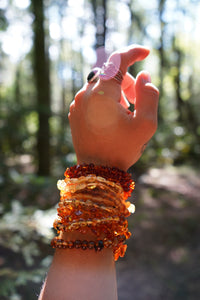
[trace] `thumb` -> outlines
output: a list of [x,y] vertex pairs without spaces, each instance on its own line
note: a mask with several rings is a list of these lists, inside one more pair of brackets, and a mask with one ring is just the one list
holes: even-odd
[[135,90],[136,92],[135,113],[135,118],[145,120],[150,120],[154,123],[157,124],[157,112],[158,108],[159,92],[157,88],[151,83],[151,78],[148,72],[144,71],[141,71],[136,78]]

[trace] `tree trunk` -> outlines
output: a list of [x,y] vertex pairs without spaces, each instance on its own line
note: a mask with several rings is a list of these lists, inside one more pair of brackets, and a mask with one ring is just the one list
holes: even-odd
[[[175,54],[176,52],[177,60],[176,66],[177,68],[177,72],[173,79],[174,79],[174,83],[176,94],[176,108],[178,112],[178,116],[177,120],[179,124],[185,126],[186,123],[187,125],[188,130],[192,132],[195,137],[197,143],[200,143],[200,138],[198,132],[197,134],[197,129],[199,125],[199,124],[195,110],[192,105],[192,101],[186,100],[188,101],[184,101],[182,97],[181,88],[181,71],[182,63],[184,56],[184,54],[178,46],[176,46],[175,38],[174,36],[173,43],[173,50]],[[195,96],[191,94],[191,98],[192,100]],[[192,87],[190,87],[191,92],[192,91]],[[189,83],[191,85],[192,83],[193,82]]]
[[182,54],[180,50],[175,46],[175,42],[174,41],[173,49],[177,56],[177,72],[175,76],[174,77],[174,82],[176,97],[176,106],[178,114],[178,119],[177,121],[181,123],[184,123],[185,117],[186,117],[184,111],[185,113],[185,104],[181,96],[181,72],[182,58]]
[[[160,31],[160,44],[159,49],[160,67],[159,73],[160,81],[159,90],[160,94],[160,98],[161,100],[164,96],[163,79],[164,81],[164,69],[166,66],[165,54],[164,47],[164,41],[165,27],[165,23],[163,20],[163,16],[165,8],[165,4],[166,0],[159,0],[159,13]],[[159,121],[162,121],[163,119],[163,112],[159,110],[158,111],[158,117]]]
[[92,0],[92,3],[95,20],[96,32],[96,43],[95,48],[103,47],[105,46],[106,30],[106,10],[107,12],[106,5],[106,0],[96,1],[98,0]]
[[34,67],[34,71],[37,93],[37,101],[38,123],[37,143],[38,165],[38,174],[41,175],[46,176],[50,175],[50,134],[49,119],[51,110],[50,107],[50,89],[49,66],[49,61],[48,52],[45,46],[45,41],[44,18],[44,5],[43,0],[32,0],[32,10],[34,17],[34,56],[33,61]]

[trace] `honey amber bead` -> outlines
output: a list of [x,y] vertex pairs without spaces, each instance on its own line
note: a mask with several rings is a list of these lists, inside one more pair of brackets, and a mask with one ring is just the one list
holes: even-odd
[[57,188],[60,190],[64,190],[66,186],[66,184],[64,180],[58,180],[57,184]]
[[123,235],[119,235],[117,238],[119,242],[124,242],[126,239],[127,238]]
[[100,251],[104,248],[104,244],[102,240],[98,240],[95,244],[94,248],[95,248],[96,251]]
[[56,238],[56,242],[59,243],[61,243],[65,240],[58,238]]
[[62,248],[62,246],[63,240],[61,239],[57,239],[56,243],[58,248]]
[[69,249],[73,249],[74,248],[74,244],[73,241],[69,241],[68,244]]
[[81,248],[81,241],[80,240],[76,240],[74,243],[74,247],[77,249]]
[[89,249],[94,249],[95,245],[95,242],[93,241],[89,241],[88,246]]
[[77,165],[70,168],[67,168],[64,174],[66,178],[78,178],[82,176],[92,175],[91,174],[102,177],[108,180],[119,183],[123,188],[125,192],[130,192],[131,189],[133,189],[133,182],[131,178],[130,174],[127,173],[117,168],[113,168],[102,166],[96,166],[92,164],[87,165],[87,164],[83,165]]
[[128,239],[131,237],[131,233],[127,231],[127,232],[124,233],[124,234],[127,240]]
[[120,249],[119,250],[120,257],[124,257],[127,247],[127,245],[121,245]]
[[135,183],[133,182],[130,183],[130,187],[133,191],[135,187]]
[[104,239],[104,244],[105,248],[111,248],[112,246],[112,241],[105,238]]
[[68,242],[66,241],[65,240],[62,244],[62,246],[64,249],[68,248]]
[[120,255],[119,251],[117,252],[115,252],[114,255],[114,260],[117,261]]
[[97,184],[93,183],[89,183],[88,185],[87,183],[87,188],[93,190],[91,189],[95,189],[97,186]]
[[77,222],[76,224],[72,224],[73,226],[72,225],[73,230],[77,230],[81,227],[80,226]]
[[84,240],[83,242],[82,240],[81,247],[84,251],[85,250],[88,248],[88,241]]
[[113,242],[113,246],[116,247],[117,247],[118,243],[118,239],[115,237]]

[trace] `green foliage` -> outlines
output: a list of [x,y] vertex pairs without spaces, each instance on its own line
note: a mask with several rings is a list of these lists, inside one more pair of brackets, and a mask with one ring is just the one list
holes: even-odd
[[[1,199],[0,212],[1,216],[0,229],[0,261],[1,265],[0,276],[0,298],[3,299],[22,299],[20,295],[23,294],[25,298],[30,299],[35,299],[36,295],[39,291],[47,269],[51,263],[53,251],[49,246],[50,239],[53,237],[52,222],[55,216],[56,210],[53,206],[57,200],[57,193],[55,193],[55,180],[47,178],[39,178],[33,175],[29,176],[21,175],[14,169],[10,169],[9,174],[9,178],[1,184]],[[38,207],[45,208],[45,210],[38,209]]]

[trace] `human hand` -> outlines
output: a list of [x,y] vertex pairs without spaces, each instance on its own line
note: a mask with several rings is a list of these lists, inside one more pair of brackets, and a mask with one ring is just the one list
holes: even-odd
[[[124,78],[121,84],[114,78],[103,78],[102,76],[96,81],[85,84],[81,90],[76,94],[75,99],[70,106],[69,118],[71,129],[73,142],[77,158],[78,164],[89,163],[93,163],[97,165],[104,165],[112,167],[117,167],[125,171],[139,159],[148,142],[156,131],[157,125],[157,111],[159,95],[159,91],[151,82],[150,75],[145,71],[140,72],[135,79],[127,72],[127,68],[136,62],[144,59],[151,52],[147,48],[137,45],[133,45],[121,51],[114,52],[107,61],[114,64],[119,71],[118,75],[123,75]],[[128,108],[126,97],[129,102],[134,104],[134,110],[132,113]]]

